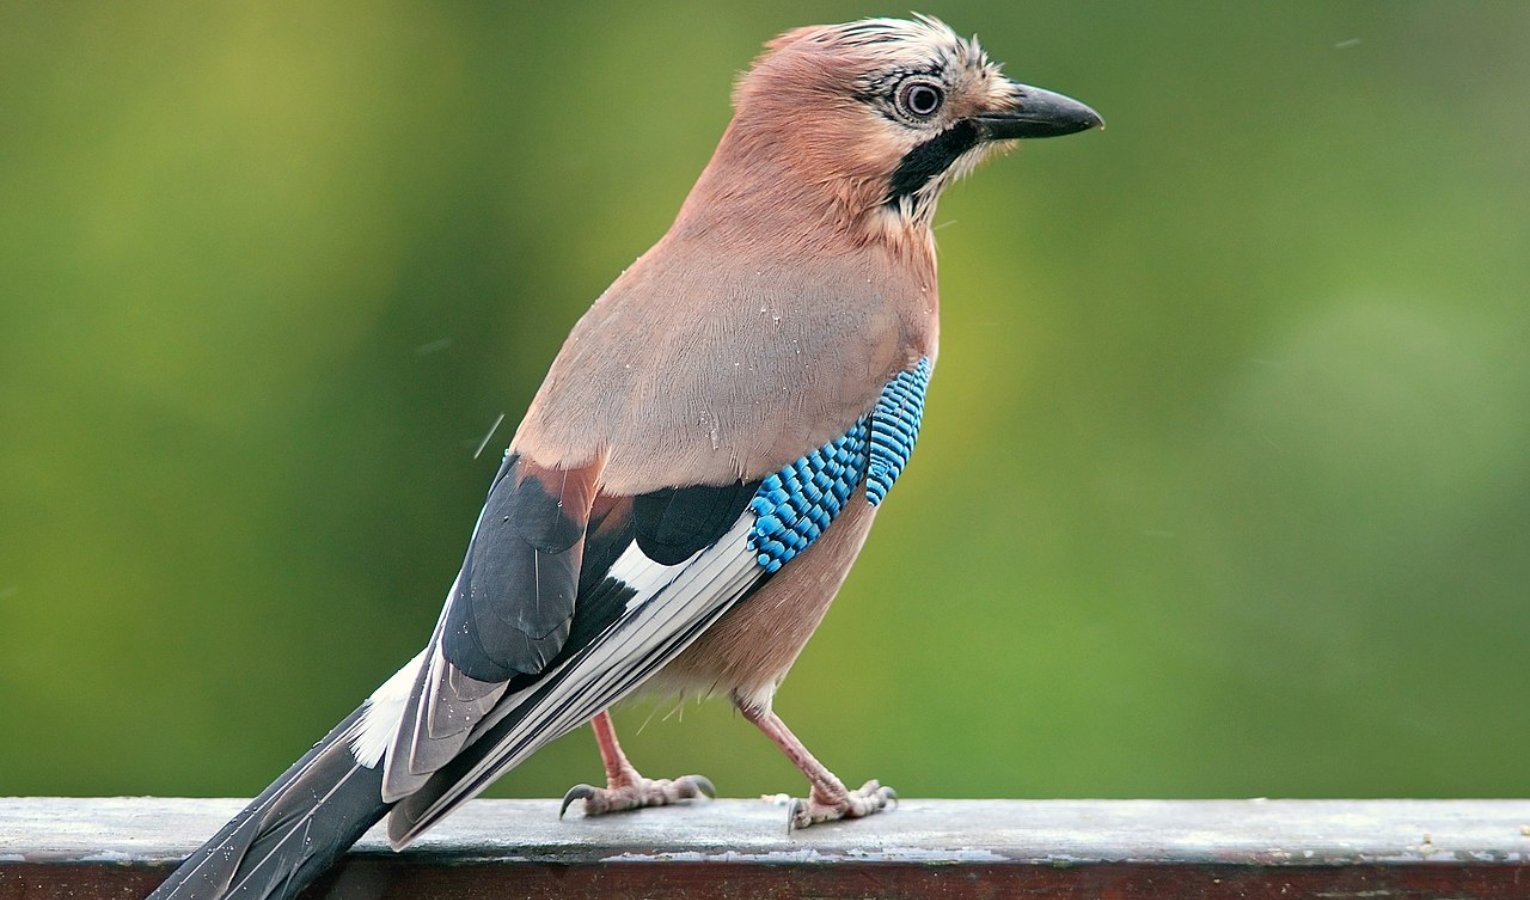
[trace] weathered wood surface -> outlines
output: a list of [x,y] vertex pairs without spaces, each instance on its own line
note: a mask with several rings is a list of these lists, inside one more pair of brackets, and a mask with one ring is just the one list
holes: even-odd
[[[341,868],[307,896],[348,898],[689,897],[794,898],[798,897],[1325,898],[1530,898],[1530,800],[1446,801],[906,801],[887,815],[786,834],[784,808],[764,801],[725,800],[602,818],[557,820],[555,801],[475,801],[404,853],[394,855],[375,834],[363,839]],[[0,900],[138,898],[242,805],[235,800],[0,798]]]

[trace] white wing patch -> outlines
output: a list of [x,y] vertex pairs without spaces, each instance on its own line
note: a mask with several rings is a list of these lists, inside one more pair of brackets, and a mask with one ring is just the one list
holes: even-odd
[[423,650],[412,659],[373,692],[365,702],[365,708],[361,719],[350,738],[351,750],[358,763],[368,768],[375,768],[381,761],[388,747],[392,744],[427,650]]
[[634,590],[636,594],[625,604],[625,611],[630,612],[640,604],[650,599],[676,579],[696,558],[695,556],[678,564],[667,566],[652,560],[641,549],[634,540],[611,567],[608,576],[625,584]]

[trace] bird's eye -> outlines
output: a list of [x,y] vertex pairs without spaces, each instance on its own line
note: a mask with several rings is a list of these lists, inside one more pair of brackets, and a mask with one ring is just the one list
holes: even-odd
[[900,85],[897,95],[897,103],[905,113],[918,118],[929,117],[939,110],[944,101],[944,93],[941,88],[925,81],[910,80]]

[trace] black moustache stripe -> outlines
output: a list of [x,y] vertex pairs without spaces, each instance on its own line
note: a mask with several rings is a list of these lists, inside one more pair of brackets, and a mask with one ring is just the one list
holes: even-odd
[[899,200],[912,195],[950,167],[960,156],[976,146],[980,138],[977,126],[969,120],[964,120],[910,150],[900,161],[890,180],[886,204],[896,206]]

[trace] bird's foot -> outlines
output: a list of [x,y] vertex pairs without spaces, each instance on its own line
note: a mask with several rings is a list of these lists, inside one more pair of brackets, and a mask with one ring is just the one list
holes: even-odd
[[789,803],[788,832],[824,822],[865,817],[884,810],[890,805],[896,806],[897,794],[892,788],[882,785],[874,779],[865,783],[860,789],[852,791],[842,791],[842,795],[837,797],[823,793],[815,786],[807,800],[794,799]]
[[560,811],[560,819],[575,801],[584,800],[584,815],[593,816],[648,807],[664,806],[699,797],[715,798],[715,789],[709,779],[700,775],[689,775],[674,779],[648,779],[634,773],[632,777],[624,778],[606,788],[599,788],[586,784],[576,785],[565,794]]

